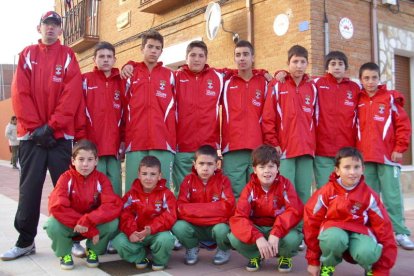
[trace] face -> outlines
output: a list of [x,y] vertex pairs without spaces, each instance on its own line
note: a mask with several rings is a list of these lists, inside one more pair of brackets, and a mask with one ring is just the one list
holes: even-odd
[[203,182],[203,183],[207,183],[207,182],[214,173],[217,168],[217,160],[212,156],[209,155],[199,154],[195,162],[193,162],[195,169],[196,170],[199,177]]
[[254,57],[251,52],[249,47],[238,47],[235,49],[234,56],[235,62],[238,69],[239,70],[251,70],[254,61]]
[[302,78],[306,71],[306,70],[308,63],[305,57],[301,57],[294,55],[293,55],[290,60],[288,64],[288,68],[289,72],[294,79],[297,79]]
[[254,172],[257,176],[263,188],[268,189],[273,183],[276,177],[278,172],[278,168],[277,164],[272,162],[269,162],[265,164],[259,164],[254,167]]
[[364,70],[360,78],[361,84],[368,94],[373,94],[377,91],[380,79],[379,80],[379,75],[377,71],[373,70]]
[[50,45],[56,42],[58,38],[62,33],[62,31],[61,26],[52,20],[53,21],[49,20],[45,22],[47,23],[41,23],[37,28],[38,32],[40,33],[42,37],[41,39],[44,44],[49,45]]
[[143,55],[144,62],[147,64],[153,64],[157,63],[158,59],[160,56],[162,52],[162,45],[160,41],[152,39],[148,39],[146,44],[145,45],[141,50]]
[[113,66],[116,61],[113,51],[112,51],[108,49],[101,49],[96,52],[96,55],[93,59],[98,69],[106,73],[106,72],[110,72],[113,67]]
[[144,192],[148,193],[152,191],[156,186],[159,180],[161,180],[162,176],[159,168],[157,167],[152,167],[142,166],[139,171],[138,176],[141,182]]
[[13,119],[11,121],[12,124],[17,124],[17,118]]
[[332,74],[338,81],[340,81],[344,78],[346,69],[344,68],[346,67],[344,61],[337,59],[333,59],[329,61],[328,66],[328,73]]
[[207,57],[204,50],[201,48],[197,47],[193,47],[190,51],[187,56],[186,62],[189,68],[192,72],[197,73],[202,71],[207,61]]
[[352,187],[356,185],[360,180],[361,177],[363,173],[363,166],[361,160],[357,159],[353,157],[347,157],[340,159],[339,167],[335,167],[335,173],[341,178],[342,182],[343,185],[347,187]]
[[86,177],[87,176],[92,172],[97,165],[98,162],[98,158],[96,157],[92,151],[86,150],[79,150],[75,158],[72,158],[72,164],[75,168],[77,172]]

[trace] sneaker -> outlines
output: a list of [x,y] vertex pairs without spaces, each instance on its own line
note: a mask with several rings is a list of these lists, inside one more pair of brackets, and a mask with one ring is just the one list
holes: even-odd
[[87,254],[86,261],[87,266],[91,268],[95,268],[99,266],[99,260],[98,256],[95,251],[94,251],[91,249],[87,249],[86,254]]
[[215,241],[211,241],[205,240],[207,241],[201,241],[199,242],[200,246],[200,248],[203,248],[209,251],[212,251],[216,249],[217,247],[217,243]]
[[61,269],[65,270],[69,270],[73,269],[74,265],[74,264],[71,253],[66,255],[60,258],[60,265]]
[[335,270],[335,267],[333,266],[326,266],[322,265],[321,268],[320,272],[320,276],[332,276]]
[[78,242],[74,242],[72,246],[71,254],[79,258],[83,258],[87,255],[86,254],[84,247]]
[[160,271],[165,269],[165,266],[163,265],[161,265],[153,263],[152,266],[152,270],[155,271]]
[[194,248],[187,249],[185,255],[185,264],[189,265],[193,265],[197,263],[198,261],[198,257],[199,249],[198,247],[194,247]]
[[278,264],[278,271],[282,273],[287,273],[291,271],[292,269],[292,258],[284,257],[282,255],[279,259]]
[[403,249],[408,250],[414,250],[414,244],[406,234],[398,234],[397,233],[396,238],[397,245],[401,246]]
[[302,240],[300,245],[298,247],[298,251],[304,251],[306,248],[306,244],[305,246],[304,240]]
[[178,239],[175,239],[174,246],[173,250],[176,251],[180,250],[183,246],[179,241]]
[[137,269],[143,269],[147,268],[150,263],[150,260],[147,258],[145,258],[139,262],[138,261],[135,265]]
[[117,250],[113,247],[112,242],[113,241],[109,241],[108,244],[107,249],[107,253],[110,254],[116,254],[118,253]]
[[247,264],[245,268],[246,268],[247,271],[252,272],[258,271],[260,269],[260,265],[261,261],[260,257],[256,257],[251,259],[250,259],[248,264]]
[[365,274],[363,275],[368,276],[373,276],[374,275],[372,270],[368,270],[370,271],[365,271]]
[[32,245],[23,248],[15,246],[7,251],[0,256],[1,260],[6,261],[13,260],[23,256],[32,255],[30,254],[35,254],[36,252],[35,244],[33,243]]
[[221,265],[227,263],[229,261],[231,253],[231,250],[226,250],[226,251],[219,249],[217,249],[217,251],[214,257],[213,262],[216,265]]

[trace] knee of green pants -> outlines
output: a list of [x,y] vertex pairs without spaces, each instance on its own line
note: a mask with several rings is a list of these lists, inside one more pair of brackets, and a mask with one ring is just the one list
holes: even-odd
[[217,246],[221,249],[223,250],[227,250],[230,249],[230,243],[228,239],[228,235],[230,231],[230,230],[229,226],[225,223],[218,223],[220,224],[216,224],[212,229],[212,233],[213,239],[217,242]]
[[193,226],[189,223],[187,221],[181,220],[177,220],[172,229],[172,231],[179,241],[187,248],[192,248],[198,246],[198,240],[195,236],[194,231],[195,233]]
[[333,252],[331,251],[337,252],[337,255],[341,254],[347,250],[349,246],[349,237],[346,231],[336,227],[331,227],[321,233],[320,234],[318,238],[319,240],[319,244],[322,251],[323,252],[328,252],[326,251]]
[[70,228],[61,223],[56,219],[52,216],[48,218],[48,219],[44,225],[43,227],[50,238],[54,237],[58,235],[60,236],[64,235],[64,233],[72,232]]
[[297,255],[298,248],[303,239],[303,234],[299,231],[296,229],[292,229],[286,236],[281,239],[280,238],[279,247],[279,255],[285,257],[292,257],[296,255]]

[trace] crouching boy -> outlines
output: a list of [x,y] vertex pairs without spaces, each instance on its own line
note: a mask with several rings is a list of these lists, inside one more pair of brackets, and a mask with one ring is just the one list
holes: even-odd
[[260,267],[261,259],[268,259],[274,257],[279,256],[278,267],[278,272],[290,272],[292,268],[292,257],[296,255],[298,247],[304,236],[294,227],[301,221],[303,213],[303,205],[290,181],[279,174],[280,158],[275,148],[267,145],[263,145],[252,151],[252,157],[254,173],[242,192],[238,202],[235,214],[230,220],[231,234],[228,235],[232,246],[241,254],[250,260],[245,269],[249,271],[257,271]]
[[305,206],[304,221],[304,231],[307,247],[306,258],[308,262],[308,272],[312,275],[333,275],[336,265],[344,259],[353,263],[357,263],[365,269],[365,275],[389,275],[397,257],[397,248],[390,219],[378,195],[366,184],[362,175],[364,167],[362,155],[357,149],[350,147],[345,147],[338,152],[335,158],[335,171],[331,174],[329,182],[315,192]]
[[[155,156],[145,156],[140,162],[138,170],[138,178],[134,181],[130,190],[124,195],[123,200],[124,205],[120,219],[120,229],[122,233],[118,234],[113,241],[113,245],[118,252],[122,259],[135,264],[137,269],[145,269],[151,264],[153,270],[157,271],[165,268],[168,263],[174,244],[175,239],[170,231],[176,220],[176,201],[172,192],[166,188],[166,180],[161,177],[161,163]],[[147,247],[149,248],[153,258],[151,262],[147,257],[146,251]]]
[[108,242],[116,235],[118,227],[118,218],[121,211],[122,205],[121,199],[114,193],[112,186],[108,178],[102,173],[96,170],[98,159],[97,148],[93,143],[87,140],[81,140],[73,147],[72,156],[72,165],[69,170],[62,174],[59,179],[56,186],[50,195],[49,200],[49,212],[51,216],[46,223],[44,227],[48,235],[52,240],[52,248],[55,253],[60,259],[60,265],[62,269],[72,269],[74,265],[71,253],[72,246],[74,240],[80,240],[86,238],[87,254],[86,261],[87,267],[97,267],[99,263],[98,255],[105,253]]
[[230,257],[230,244],[227,236],[229,232],[228,220],[233,215],[235,206],[235,198],[232,191],[230,180],[222,174],[221,170],[217,168],[218,157],[216,149],[208,145],[200,147],[195,153],[195,161],[193,161],[193,169],[192,173],[186,176],[181,184],[177,204],[178,220],[173,228],[173,232],[186,249],[185,262],[188,265],[193,265],[198,262],[199,241],[212,241],[216,242],[218,248],[213,260],[213,264],[220,265],[229,261]]

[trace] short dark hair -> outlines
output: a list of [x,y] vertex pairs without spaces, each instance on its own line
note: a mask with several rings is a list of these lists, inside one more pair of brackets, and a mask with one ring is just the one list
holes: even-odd
[[207,57],[208,53],[208,49],[207,46],[204,41],[199,40],[195,40],[191,42],[190,42],[187,47],[186,50],[186,56],[188,56],[189,52],[194,48],[201,48],[204,52]]
[[361,78],[364,71],[368,70],[372,71],[376,71],[378,74],[379,77],[380,75],[380,69],[378,65],[376,63],[372,62],[368,62],[366,63],[362,64],[359,70],[359,78]]
[[96,145],[92,142],[88,140],[84,139],[83,139],[79,141],[73,146],[72,153],[72,158],[75,159],[78,154],[80,150],[90,151],[95,155],[93,156],[98,157],[98,151]]
[[290,62],[290,61],[293,56],[302,57],[304,57],[308,62],[308,53],[307,49],[300,45],[293,45],[288,51],[288,62]]
[[164,39],[162,35],[157,31],[152,29],[149,30],[143,33],[142,38],[142,43],[141,48],[143,49],[145,46],[148,40],[151,39],[156,40],[160,42],[163,49],[164,43]]
[[235,46],[235,50],[236,48],[245,47],[246,47],[250,49],[252,55],[254,55],[254,50],[253,46],[249,41],[245,40],[241,40],[237,42]]
[[280,157],[276,150],[274,146],[266,145],[265,144],[260,146],[253,150],[252,155],[252,164],[254,168],[258,165],[264,165],[270,162],[275,163],[279,168],[280,164]]
[[11,121],[13,121],[17,119],[18,118],[14,115],[13,115],[10,120]]
[[363,157],[360,151],[353,147],[342,147],[337,153],[335,157],[335,167],[339,168],[340,162],[342,158],[351,157],[356,160],[360,160],[363,165],[364,162]]
[[217,155],[217,150],[213,147],[209,145],[202,145],[204,146],[200,146],[195,152],[194,156],[194,160],[198,160],[196,159],[201,155],[207,155],[212,157],[217,161],[219,160],[218,153]]
[[331,60],[335,60],[336,59],[344,62],[346,71],[348,68],[348,59],[344,52],[338,51],[332,51],[328,53],[325,58],[325,70],[328,70],[328,67]]
[[158,158],[154,156],[149,155],[147,156],[146,156],[141,160],[139,164],[138,171],[139,172],[142,167],[158,168],[158,169],[161,173],[161,163]]
[[96,57],[98,51],[104,49],[106,49],[112,51],[114,56],[115,56],[115,48],[111,43],[104,41],[99,42],[95,47],[94,52],[94,57]]

